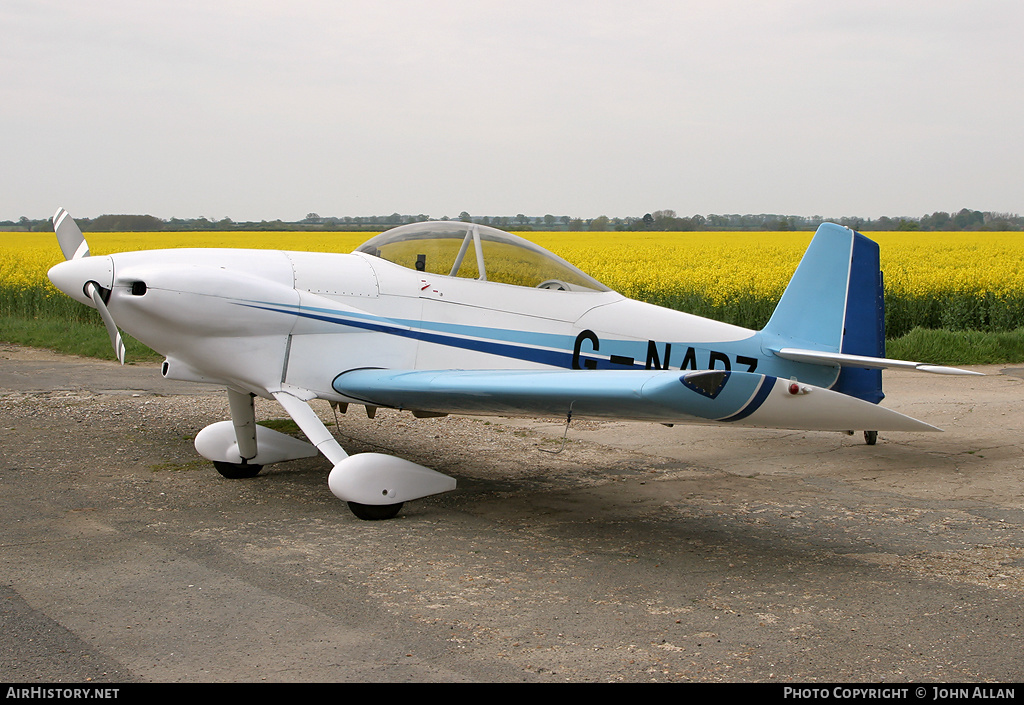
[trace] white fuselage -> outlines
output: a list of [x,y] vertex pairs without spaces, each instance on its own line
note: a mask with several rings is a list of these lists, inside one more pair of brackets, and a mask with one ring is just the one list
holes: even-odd
[[166,357],[165,376],[214,383],[265,396],[283,385],[307,390],[324,399],[349,401],[332,389],[331,382],[339,373],[358,368],[410,369],[731,369],[762,372],[785,378],[798,375],[802,381],[826,387],[836,380],[836,369],[790,362],[763,351],[759,335],[754,331],[639,302],[610,291],[564,291],[520,286],[420,272],[363,253],[333,254],[261,250],[175,249],[121,253],[66,262],[54,268],[53,281],[91,279],[110,292],[108,306],[117,323],[131,335]]

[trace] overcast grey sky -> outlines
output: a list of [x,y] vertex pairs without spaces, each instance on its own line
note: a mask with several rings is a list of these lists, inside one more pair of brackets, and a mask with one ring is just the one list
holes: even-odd
[[429,0],[218,0],[2,0],[0,54],[0,219],[48,217],[60,205],[85,218],[111,212],[243,220],[399,213],[501,215],[637,216],[662,208],[690,214],[767,212],[801,215],[919,216],[939,210],[1023,211],[1024,4],[1018,0],[721,1]]

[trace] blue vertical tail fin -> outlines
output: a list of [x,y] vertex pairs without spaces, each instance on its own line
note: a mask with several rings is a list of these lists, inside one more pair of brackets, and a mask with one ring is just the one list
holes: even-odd
[[[847,228],[826,222],[820,226],[762,334],[768,345],[876,358],[885,358],[884,290],[877,243]],[[867,369],[844,366],[832,389],[874,403],[883,399],[881,369]]]

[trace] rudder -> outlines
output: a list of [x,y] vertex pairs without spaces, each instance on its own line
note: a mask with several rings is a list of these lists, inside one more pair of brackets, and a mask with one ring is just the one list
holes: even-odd
[[[878,244],[855,231],[854,236],[848,287],[844,332],[840,353],[885,358],[885,331],[884,284],[881,270]],[[832,389],[876,404],[883,399],[881,370],[850,367],[843,367],[838,380]]]
[[[885,336],[883,287],[878,244],[848,228],[825,222],[818,229],[763,333],[764,339],[772,345],[872,357],[884,357]],[[874,403],[883,398],[880,370],[843,367],[832,389]]]

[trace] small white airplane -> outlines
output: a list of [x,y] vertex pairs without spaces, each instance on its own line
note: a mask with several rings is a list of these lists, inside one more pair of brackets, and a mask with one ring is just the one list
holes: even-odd
[[[195,448],[227,478],[253,477],[265,465],[322,454],[332,463],[328,487],[362,519],[393,518],[404,502],[454,489],[455,479],[409,461],[377,452],[348,456],[309,404],[319,397],[337,408],[361,403],[371,416],[378,407],[409,410],[418,417],[457,414],[602,418],[677,423],[715,423],[783,429],[863,431],[869,445],[880,431],[935,431],[939,429],[881,406],[881,368],[894,367],[949,374],[974,374],[963,370],[884,358],[883,290],[877,243],[844,227],[824,223],[818,230],[765,329],[755,331],[632,300],[614,292],[559,257],[517,236],[481,225],[448,221],[415,223],[383,232],[348,254],[226,249],[172,249],[91,256],[81,230],[62,208],[52,220],[65,260],[47,273],[58,290],[100,311],[122,365],[124,348],[118,326],[164,356],[163,377],[226,386],[232,419],[205,427],[195,439]],[[309,443],[255,424],[254,397],[275,398],[309,439]]]

